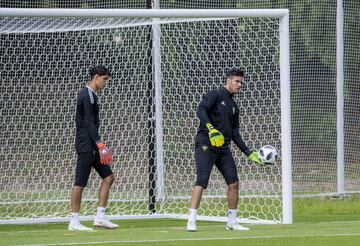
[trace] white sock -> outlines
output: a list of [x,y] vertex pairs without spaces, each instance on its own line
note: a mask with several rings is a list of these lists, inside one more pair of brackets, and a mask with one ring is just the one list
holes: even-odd
[[71,223],[79,223],[79,213],[71,213]]
[[228,224],[230,224],[231,225],[236,223],[236,218],[237,210],[235,209],[229,209],[228,212]]
[[189,211],[189,221],[191,221],[196,222],[197,210],[197,209],[190,208]]
[[98,207],[97,210],[96,218],[99,219],[103,219],[105,216],[105,207]]

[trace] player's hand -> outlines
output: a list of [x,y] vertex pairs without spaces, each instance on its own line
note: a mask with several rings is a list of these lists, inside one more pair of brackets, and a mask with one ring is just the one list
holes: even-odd
[[206,123],[206,126],[209,131],[208,135],[212,146],[219,147],[221,147],[224,143],[224,137],[218,130],[213,127],[211,123]]
[[98,149],[100,157],[100,160],[101,164],[107,165],[111,164],[112,160],[112,153],[110,149],[106,147],[105,143],[101,141],[97,141],[99,142],[96,142]]
[[263,166],[265,164],[261,159],[258,152],[257,151],[253,151],[248,157],[247,159],[251,161],[256,163],[258,165]]

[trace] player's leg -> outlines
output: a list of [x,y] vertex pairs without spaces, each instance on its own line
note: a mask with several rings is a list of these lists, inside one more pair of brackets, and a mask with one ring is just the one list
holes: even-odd
[[115,179],[114,175],[112,173],[112,175],[105,177],[101,182],[100,188],[99,191],[99,202],[98,206],[101,207],[106,207],[109,195],[109,192],[112,185]]
[[191,201],[191,205],[189,209],[189,216],[187,224],[187,231],[192,232],[198,231],[197,230],[196,221],[197,213],[197,209],[199,206],[203,191],[204,187],[197,185],[195,185],[192,190]]
[[239,180],[228,185],[227,190],[227,198],[229,210],[236,210],[237,208],[238,202],[238,198]]
[[196,182],[192,190],[191,205],[189,209],[189,217],[187,225],[187,231],[196,231],[197,229],[196,224],[197,210],[199,206],[202,196],[203,190],[207,188],[208,183],[211,171],[215,162],[217,155],[209,150],[208,146],[204,145],[205,146],[197,146],[195,150],[196,174],[197,175]]
[[203,186],[198,185],[194,185],[193,189],[192,190],[191,200],[191,204],[190,208],[193,209],[198,209],[201,199],[204,188]]
[[81,224],[79,220],[79,214],[81,203],[82,194],[84,189],[87,185],[88,180],[91,170],[94,157],[93,152],[83,153],[78,154],[78,157],[76,167],[75,183],[74,184],[71,195],[71,204],[72,214],[70,223],[68,227],[69,230],[92,230],[92,228],[86,227]]
[[101,164],[99,155],[97,152],[96,155],[93,165],[94,169],[98,172],[102,179],[100,186],[99,193],[99,199],[98,204],[97,213],[94,219],[94,226],[97,227],[102,227],[110,229],[114,229],[119,227],[118,225],[113,223],[106,218],[105,214],[105,210],[106,208],[109,195],[110,189],[115,179],[115,178],[111,169],[109,165],[107,165]]
[[248,230],[248,228],[242,226],[236,222],[236,217],[238,202],[238,197],[239,181],[237,173],[237,169],[232,155],[230,151],[222,153],[221,157],[217,160],[215,164],[219,170],[222,174],[228,186],[227,191],[227,198],[229,210],[228,211],[228,222],[225,229],[234,230]]
[[71,197],[71,205],[72,213],[79,213],[81,204],[82,194],[84,189],[85,188],[80,186],[74,185],[72,190]]

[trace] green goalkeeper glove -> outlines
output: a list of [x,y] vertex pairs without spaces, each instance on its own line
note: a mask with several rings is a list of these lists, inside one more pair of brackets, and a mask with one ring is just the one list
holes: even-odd
[[247,159],[251,161],[256,163],[258,165],[263,166],[264,164],[264,163],[261,159],[258,152],[257,151],[253,151],[248,157]]
[[224,137],[218,130],[213,127],[211,123],[206,123],[206,126],[209,131],[208,135],[212,146],[219,147],[221,147],[224,143]]

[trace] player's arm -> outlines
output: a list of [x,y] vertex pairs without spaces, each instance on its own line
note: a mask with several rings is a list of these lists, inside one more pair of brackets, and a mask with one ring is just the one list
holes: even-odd
[[214,128],[210,121],[208,114],[209,110],[213,108],[215,104],[218,99],[218,95],[217,91],[212,91],[208,92],[200,102],[196,111],[197,116],[200,120],[200,122],[201,126],[206,128],[208,131],[209,138],[211,145],[217,147],[221,147],[224,143],[224,136],[218,130]]
[[86,96],[83,101],[84,109],[84,115],[85,125],[89,134],[92,139],[96,144],[98,148],[101,162],[103,164],[110,164],[112,160],[112,154],[110,149],[106,147],[105,143],[101,140],[96,126],[95,125],[95,113],[93,109],[93,105],[91,104],[90,97]]
[[235,128],[237,129],[233,129],[232,134],[232,139],[242,152],[246,154],[248,159],[249,160],[256,163],[257,164],[262,165],[264,164],[262,160],[261,160],[258,152],[256,151],[251,151],[247,146],[241,137],[239,132],[239,128]]
[[86,96],[82,98],[84,99],[83,100],[84,114],[85,126],[91,138],[95,143],[101,140],[97,129],[95,123],[95,113],[93,109],[93,105],[90,100],[90,96]]
[[251,151],[245,143],[241,137],[239,132],[239,128],[234,128],[232,131],[232,139],[234,142],[242,152],[248,156],[251,154]]
[[208,111],[214,107],[216,102],[218,99],[218,93],[214,90],[212,90],[207,93],[200,102],[197,108],[196,113],[196,114],[200,121],[200,124],[203,126],[210,122],[209,116],[208,115]]
[[243,140],[240,135],[239,128],[239,110],[240,109],[236,108],[233,125],[232,134],[232,139],[234,142],[244,154],[246,154],[248,158],[248,160],[255,162],[257,164],[262,165],[264,164],[262,160],[260,159],[259,154],[257,151],[251,151],[248,147]]

